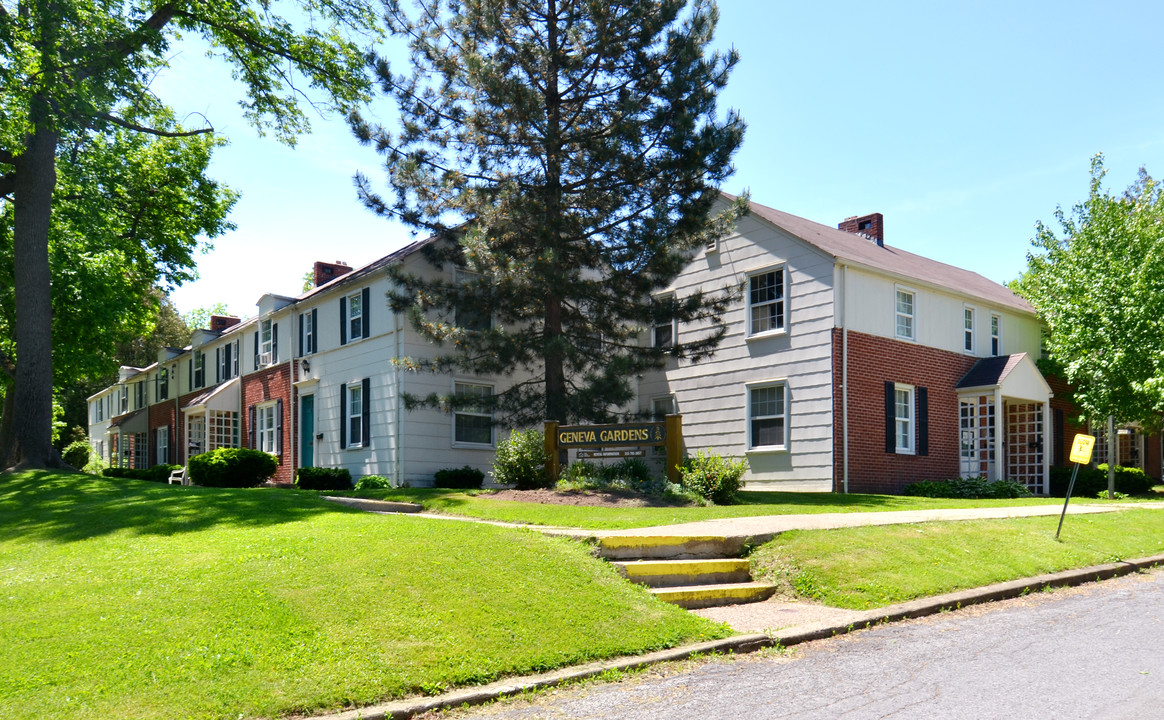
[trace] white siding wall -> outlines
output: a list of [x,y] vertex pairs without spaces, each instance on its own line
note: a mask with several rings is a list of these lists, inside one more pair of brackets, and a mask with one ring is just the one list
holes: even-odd
[[[747,456],[750,467],[745,480],[754,487],[777,480],[786,488],[829,490],[832,483],[832,420],[831,333],[833,325],[833,260],[812,247],[756,218],[744,217],[736,233],[720,242],[719,251],[698,255],[672,287],[680,298],[700,288],[709,293],[727,286],[741,287],[751,272],[784,264],[788,281],[785,334],[746,339],[746,298],[722,318],[728,330],[714,358],[698,364],[673,361],[665,372],[644,378],[640,385],[640,408],[649,409],[652,397],[674,393],[683,422],[686,452],[711,448],[724,455]],[[782,452],[748,453],[747,383],[783,379],[787,384],[788,419],[788,451]],[[699,332],[697,327],[680,326],[680,343],[685,333]]]
[[[917,344],[933,347],[957,353],[964,352],[964,309],[971,306],[975,312],[974,355],[985,358],[991,355],[990,329],[991,314],[998,314],[1002,320],[1001,355],[1026,352],[1036,359],[1040,356],[1040,326],[1036,317],[968,297],[907,280],[899,281],[849,265],[846,270],[844,322],[850,330],[895,339],[895,304],[897,287],[915,292],[915,328]],[[837,326],[841,324],[840,308],[838,308]]]

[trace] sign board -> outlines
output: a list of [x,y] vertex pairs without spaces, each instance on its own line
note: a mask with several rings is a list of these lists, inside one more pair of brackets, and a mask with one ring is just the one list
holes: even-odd
[[1077,434],[1074,439],[1071,451],[1069,457],[1070,462],[1082,464],[1086,464],[1090,463],[1096,438],[1093,436],[1082,434]]
[[559,426],[556,431],[557,446],[565,448],[594,448],[618,446],[663,446],[666,439],[665,424],[661,422],[609,425]]
[[576,456],[580,459],[626,458],[629,457],[645,457],[645,450],[638,448],[624,448],[622,449],[579,449]]

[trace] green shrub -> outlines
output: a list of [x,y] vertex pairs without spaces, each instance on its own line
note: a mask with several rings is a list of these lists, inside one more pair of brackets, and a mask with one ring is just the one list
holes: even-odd
[[299,469],[295,484],[299,489],[308,490],[347,490],[352,489],[352,482],[350,472],[345,468],[304,467]]
[[742,478],[747,469],[747,460],[725,458],[710,450],[706,452],[699,450],[694,458],[690,458],[679,468],[682,487],[716,504],[724,505],[734,503],[742,483]]
[[388,489],[392,487],[392,483],[390,479],[386,477],[378,475],[367,475],[362,477],[355,485],[354,490],[361,492],[369,490]]
[[[1106,491],[1108,487],[1107,474],[1108,464],[1100,464],[1095,468],[1080,466],[1073,493],[1073,497],[1094,497],[1101,491]],[[1117,466],[1115,470],[1116,491],[1128,495],[1142,494],[1150,491],[1154,484],[1152,479],[1143,471],[1137,468],[1129,468]],[[1051,495],[1065,497],[1074,467],[1075,466],[1051,467],[1050,481]]]
[[641,459],[631,457],[609,465],[600,465],[584,460],[576,460],[566,468],[557,484],[558,488],[564,490],[626,490],[653,497],[684,494],[681,486],[668,482],[665,478],[652,476],[650,466]]
[[274,456],[262,451],[245,448],[220,448],[189,458],[189,478],[193,484],[212,487],[246,488],[260,485],[275,474],[279,463]]
[[62,459],[69,465],[74,468],[80,469],[85,467],[89,463],[92,450],[88,440],[77,440],[66,446],[62,452]]
[[498,484],[515,486],[519,490],[526,490],[550,487],[554,482],[546,472],[545,467],[547,460],[544,443],[544,433],[540,430],[532,429],[522,432],[512,430],[508,438],[501,440],[498,444],[493,465],[493,478]]
[[102,475],[104,470],[109,467],[108,463],[103,460],[99,455],[93,454],[87,464],[81,469],[85,473],[95,475]]
[[159,464],[146,469],[106,467],[101,470],[102,475],[108,477],[134,479],[164,483],[168,481],[172,471],[183,466],[177,465]]
[[1031,495],[1025,485],[1013,480],[1003,480],[989,481],[984,475],[966,478],[956,478],[948,480],[924,480],[907,485],[903,490],[903,495],[919,497],[965,499],[1009,499],[1027,497]]
[[434,477],[434,486],[439,488],[462,489],[479,489],[483,486],[484,478],[484,472],[468,465],[458,468],[448,468],[437,471]]

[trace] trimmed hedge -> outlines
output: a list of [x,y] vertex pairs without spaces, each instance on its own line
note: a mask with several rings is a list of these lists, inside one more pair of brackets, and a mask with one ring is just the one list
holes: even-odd
[[484,473],[480,470],[467,465],[460,468],[448,468],[437,471],[434,476],[434,487],[454,489],[481,489],[484,481]]
[[295,484],[299,489],[308,490],[352,490],[352,481],[350,473],[346,468],[335,468],[305,467],[299,469]]
[[949,480],[928,480],[916,482],[908,485],[903,489],[903,494],[909,496],[935,498],[971,499],[1012,499],[1032,496],[1029,490],[1022,484],[1013,480],[1005,480],[989,481],[983,476],[967,478],[957,478]]
[[254,487],[262,484],[276,473],[278,462],[274,456],[262,451],[245,448],[220,448],[215,450],[194,456],[189,461],[189,475],[191,482],[197,485],[212,487],[245,488]]
[[[1101,491],[1106,491],[1108,487],[1107,476],[1108,464],[1101,464],[1095,467],[1080,467],[1073,492],[1073,497],[1088,497],[1093,498]],[[1142,494],[1150,491],[1155,483],[1142,469],[1117,466],[1115,470],[1115,491],[1129,495]],[[1074,466],[1051,467],[1050,477],[1051,495],[1065,497]]]
[[101,472],[104,477],[135,479],[163,483],[168,481],[173,470],[180,469],[182,465],[159,464],[147,469],[121,468],[114,467],[104,468]]

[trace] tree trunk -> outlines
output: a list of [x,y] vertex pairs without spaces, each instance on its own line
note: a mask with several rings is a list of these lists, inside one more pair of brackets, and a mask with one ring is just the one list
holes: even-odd
[[561,103],[558,87],[558,56],[559,46],[557,20],[557,5],[555,0],[549,0],[547,11],[547,69],[545,105],[546,119],[546,145],[545,230],[549,235],[551,260],[549,290],[545,299],[544,357],[545,373],[546,419],[562,423],[572,422],[573,418],[569,416],[564,372],[565,354],[561,313],[561,298],[558,292],[564,249],[561,245],[561,174],[562,170]]
[[55,157],[59,136],[47,120],[48,112],[43,98],[34,97],[32,103],[34,130],[27,138],[24,152],[15,160],[14,211],[14,265],[16,365],[12,425],[16,448],[20,458],[17,466],[20,470],[54,466],[51,439],[53,370],[52,365],[52,336],[51,279],[48,244],[53,192],[56,180]]

